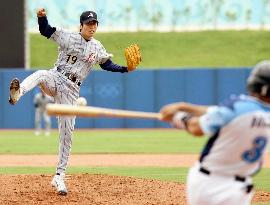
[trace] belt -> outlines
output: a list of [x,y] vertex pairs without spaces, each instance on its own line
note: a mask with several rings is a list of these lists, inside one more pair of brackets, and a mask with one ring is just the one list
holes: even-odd
[[[244,182],[246,181],[246,177],[242,177],[242,176],[235,175],[234,178],[235,181]],[[200,167],[199,171],[204,174],[207,175],[211,175],[211,172],[203,167]],[[253,184],[250,184],[246,186],[246,192],[249,193],[253,190],[254,186]]]
[[76,85],[80,86],[82,84],[78,78],[73,74],[68,72],[66,72],[62,69],[58,67],[57,66],[57,71],[65,76],[70,80],[76,84]]

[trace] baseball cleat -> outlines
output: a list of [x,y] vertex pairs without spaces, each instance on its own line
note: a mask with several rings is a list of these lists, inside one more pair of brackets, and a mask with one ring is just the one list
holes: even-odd
[[12,80],[10,84],[10,91],[9,102],[11,105],[15,105],[18,100],[19,100],[20,96],[20,83],[19,79],[16,78],[12,79]]
[[65,184],[64,179],[65,175],[64,174],[62,175],[55,175],[52,180],[51,185],[55,187],[59,195],[67,195],[68,192],[66,187]]

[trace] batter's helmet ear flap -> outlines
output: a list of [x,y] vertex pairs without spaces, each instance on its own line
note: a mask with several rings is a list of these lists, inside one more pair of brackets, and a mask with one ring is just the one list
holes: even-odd
[[270,61],[262,61],[256,65],[250,74],[250,75],[247,81],[247,89],[249,92],[259,94],[260,96],[269,97],[270,97]]
[[261,88],[261,90],[260,95],[265,96],[270,96],[269,93],[269,86],[267,85],[263,85]]
[[260,96],[269,97],[270,97],[270,89],[269,89],[270,87],[268,85],[258,84],[260,83],[256,83],[252,84],[248,84],[247,89],[248,87],[248,91],[250,91],[252,93],[256,93],[260,95]]

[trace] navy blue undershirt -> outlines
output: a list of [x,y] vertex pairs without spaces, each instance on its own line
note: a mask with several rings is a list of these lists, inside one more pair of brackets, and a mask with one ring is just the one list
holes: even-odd
[[56,31],[56,28],[55,27],[51,27],[48,23],[47,17],[45,16],[43,17],[38,17],[39,30],[41,34],[42,35],[48,38],[50,38],[52,34]]
[[[55,27],[51,27],[49,24],[46,16],[42,17],[38,17],[39,30],[41,34],[42,35],[48,38],[50,38],[52,34],[56,31],[56,29]],[[112,62],[112,60],[108,59],[105,63],[101,64],[100,63],[100,67],[104,70],[114,72],[119,72],[123,73],[128,72],[128,71],[127,67],[123,66],[121,66]],[[90,41],[88,40],[84,39],[87,41]]]
[[113,63],[109,58],[105,63],[101,64],[99,64],[102,69],[108,71],[115,72],[119,72],[123,73],[128,72],[128,71],[127,67],[118,65],[118,64]]

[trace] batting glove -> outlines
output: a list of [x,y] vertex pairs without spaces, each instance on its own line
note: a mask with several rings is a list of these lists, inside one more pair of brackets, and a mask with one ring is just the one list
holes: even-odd
[[193,116],[189,113],[187,113],[185,112],[180,111],[178,112],[173,116],[171,124],[172,126],[178,129],[186,129],[187,127],[187,121]]

